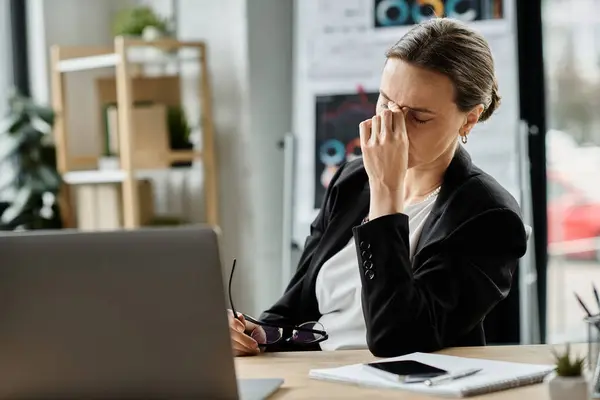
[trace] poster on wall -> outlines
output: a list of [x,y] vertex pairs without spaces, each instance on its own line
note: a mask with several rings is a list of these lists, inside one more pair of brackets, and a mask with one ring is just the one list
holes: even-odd
[[373,11],[374,25],[375,29],[413,25],[433,17],[447,17],[467,22],[501,19],[503,18],[503,0],[375,0]]
[[[347,80],[361,80],[368,79],[378,73],[384,60],[383,56],[386,50],[412,28],[414,24],[438,16],[453,18],[472,25],[489,36],[498,34],[505,35],[511,32],[509,23],[510,11],[503,0],[308,0],[305,4],[299,3],[299,8],[311,9],[311,19],[306,22],[310,27],[302,35],[300,45],[306,65],[306,78],[314,81]],[[299,26],[300,31],[305,28]]]
[[359,132],[359,124],[363,121],[370,118],[374,115],[379,92],[367,93],[360,89],[354,93],[339,93],[328,95],[320,95],[315,97],[315,113],[316,117],[315,132],[315,186],[314,207],[319,208],[323,202],[323,197],[331,179],[341,165],[356,158],[361,155]]

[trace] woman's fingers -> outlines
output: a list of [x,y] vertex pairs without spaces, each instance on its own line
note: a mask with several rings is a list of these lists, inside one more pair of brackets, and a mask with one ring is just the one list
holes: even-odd
[[[381,203],[381,207],[372,208],[369,213],[370,218],[375,218],[389,212],[389,195],[390,191],[401,192],[404,186],[404,181],[408,167],[408,136],[406,130],[406,110],[402,109],[395,104],[391,104],[378,115],[374,116],[371,120],[361,123],[360,127],[361,143],[364,167],[371,183],[371,188],[376,187],[386,189],[380,191],[380,199],[373,195],[377,190],[371,191],[371,205]],[[395,200],[394,209],[403,210],[403,203],[399,200]],[[403,196],[393,196],[399,199]]]
[[250,356],[259,354],[259,350],[254,351],[248,349],[243,346],[242,346],[237,343],[232,341],[232,349],[235,357],[244,356]]
[[237,342],[243,346],[249,349],[256,349],[258,348],[258,344],[256,340],[249,336],[244,333],[241,333],[237,331],[232,331],[231,334],[232,338]]
[[266,344],[267,342],[267,336],[265,330],[260,326],[255,326],[255,327],[250,333],[250,337],[252,337],[257,343],[262,344]]
[[239,312],[236,312],[236,316],[234,316],[233,311],[230,309],[228,309],[227,312],[229,318],[232,318],[240,320],[245,323],[245,319],[243,314]]
[[391,101],[390,100],[387,104],[387,108],[393,112],[400,111],[401,111],[401,108],[395,103]]
[[238,332],[244,333],[246,329],[246,323],[245,319],[242,314],[238,313],[238,317],[236,319],[233,315],[232,311],[228,309],[228,319],[230,328],[233,329]]
[[259,349],[258,344],[253,338],[243,333],[237,331],[232,329],[231,328],[230,333],[232,343],[232,347],[238,352],[242,352],[248,354],[255,354],[259,353]]
[[381,131],[381,117],[378,115],[376,115],[372,117],[371,130],[371,134],[370,138],[371,144],[373,144],[378,143],[376,142],[382,139],[380,139]]
[[257,348],[249,348],[239,343],[232,340],[231,345],[235,355],[255,355],[260,353],[260,350]]
[[371,119],[363,121],[359,125],[359,132],[362,147],[366,147],[366,145],[385,142],[386,137],[395,139],[399,139],[406,136],[406,117],[409,110],[406,108],[400,108],[396,105],[394,109],[383,110],[380,115],[374,115]]
[[251,355],[258,354],[260,351],[256,340],[245,333],[248,329],[248,324],[243,315],[238,313],[236,318],[231,310],[228,310],[228,319],[230,331],[230,335],[232,347],[236,356],[245,355]]
[[237,319],[232,319],[230,322],[230,327],[234,330],[240,333],[244,333],[246,329],[245,324],[241,321]]
[[371,127],[372,123],[371,119],[369,119],[364,121],[359,124],[359,131],[361,146],[363,148],[365,148],[370,139],[371,135]]
[[409,111],[406,107],[400,110],[392,113],[393,115],[393,139],[399,139],[406,135],[406,116]]
[[384,140],[386,136],[387,137],[392,135],[393,133],[393,129],[394,123],[393,125],[394,113],[390,110],[388,109],[383,111],[381,114],[382,125],[381,140]]
[[234,318],[232,310],[228,310],[228,318],[230,326],[235,327],[238,331],[243,333],[246,332],[250,332],[254,330],[257,326],[257,325],[247,320],[242,313],[237,313],[237,318]]

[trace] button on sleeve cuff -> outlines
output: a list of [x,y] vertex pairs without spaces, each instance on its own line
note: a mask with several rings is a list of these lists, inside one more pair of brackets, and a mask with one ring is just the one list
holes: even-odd
[[385,263],[393,259],[397,261],[403,259],[408,260],[409,224],[407,215],[398,213],[380,217],[362,224],[353,228],[353,233],[357,250],[357,255],[361,274],[365,277],[367,281],[372,281],[376,280],[379,272],[385,276],[383,265],[379,268],[379,263]]

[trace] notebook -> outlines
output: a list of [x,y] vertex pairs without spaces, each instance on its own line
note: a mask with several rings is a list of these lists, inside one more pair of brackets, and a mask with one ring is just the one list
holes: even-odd
[[422,353],[414,353],[404,356],[387,359],[381,362],[400,360],[412,360],[431,365],[446,370],[451,373],[473,368],[482,368],[480,372],[471,376],[433,386],[427,386],[423,383],[399,383],[388,380],[370,372],[363,364],[355,364],[335,368],[310,370],[309,377],[315,379],[341,382],[370,387],[400,389],[447,397],[468,397],[542,382],[545,376],[554,370],[554,365],[536,365],[466,358],[436,354]]

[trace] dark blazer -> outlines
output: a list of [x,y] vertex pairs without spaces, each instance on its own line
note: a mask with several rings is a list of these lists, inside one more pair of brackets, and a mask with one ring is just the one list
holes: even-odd
[[[496,180],[472,164],[469,154],[460,144],[445,174],[441,190],[421,233],[412,263],[409,258],[409,234],[408,217],[402,213],[385,216],[361,224],[369,209],[368,177],[360,158],[342,166],[330,183],[321,210],[313,223],[297,270],[283,296],[260,317],[264,320],[284,324],[297,324],[320,319],[315,292],[316,279],[321,266],[354,236],[362,284],[362,302],[367,334],[367,346],[376,357],[396,356],[416,351],[429,352],[452,346],[485,345],[482,321],[493,307],[508,295],[519,258],[525,254],[527,238],[517,202]],[[282,343],[275,351],[298,350],[302,348]]]

